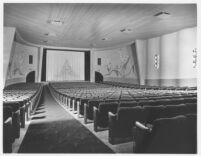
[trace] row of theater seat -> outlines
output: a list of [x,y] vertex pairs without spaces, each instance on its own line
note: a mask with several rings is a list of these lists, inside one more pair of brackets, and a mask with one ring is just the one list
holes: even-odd
[[141,107],[139,106],[130,108],[126,107],[123,107],[119,108],[116,114],[109,112],[109,140],[111,144],[120,143],[126,141],[131,141],[133,136],[132,135],[132,128],[135,122],[138,121],[142,123],[151,124],[152,124],[155,119],[162,118],[175,117],[173,116],[181,115],[192,114],[190,113],[196,114],[197,110],[196,109],[197,105],[193,103],[188,103],[186,104],[173,105],[161,106],[147,106]]
[[[81,86],[71,83],[65,83],[63,86],[61,82],[58,86],[56,83],[48,85],[53,96],[62,104],[67,108],[72,111],[78,114],[78,117],[84,116],[84,121],[86,125],[87,120],[93,120],[94,124],[94,131],[108,129],[109,135],[109,143],[114,144],[132,140],[132,128],[134,125],[135,121],[142,122],[147,124],[151,124],[159,118],[173,117],[177,115],[185,115],[190,113],[197,114],[197,94],[196,90],[154,90],[156,89],[150,90],[127,88],[110,86],[103,84],[98,84],[82,83]],[[107,96],[101,92],[108,88]],[[71,88],[69,86],[73,88],[73,92],[70,93]],[[90,94],[90,96],[86,96],[85,93]],[[97,91],[98,93],[94,94],[92,93]]]
[[[70,90],[65,83],[62,88],[60,87],[61,83],[60,83],[58,88],[57,84],[51,84],[50,86],[54,89],[58,91],[57,95],[61,97],[56,98],[60,98],[63,101],[67,100],[66,102],[68,106],[74,108],[72,109],[78,111],[78,114],[83,115],[84,115],[85,119],[86,122],[87,118],[92,119],[93,113],[93,106],[98,106],[101,101],[110,101],[114,100],[125,101],[131,101],[139,99],[147,99],[160,98],[157,96],[165,96],[165,98],[168,98],[168,96],[172,98],[172,96],[178,97],[189,96],[196,96],[196,92],[194,91],[176,91],[152,90],[147,91],[138,89],[127,89],[120,87],[111,87],[103,85],[105,86],[104,90],[101,84],[94,85],[92,82],[92,87],[88,82],[85,89],[83,83],[81,88],[77,86],[77,84],[74,85],[78,87],[73,87],[73,93],[71,88]],[[91,96],[85,96],[87,92],[87,95],[91,94]],[[68,86],[72,86],[71,82]],[[95,94],[94,92],[99,92]],[[106,92],[108,94],[103,94]],[[127,92],[125,95],[125,91]],[[131,94],[132,91],[132,96]]]
[[29,120],[32,114],[36,108],[40,98],[42,91],[42,84],[33,84],[19,83],[21,84],[16,84],[8,86],[3,90],[3,152],[6,153],[11,153],[12,151],[12,145],[16,139],[20,137],[20,128],[24,128],[25,126],[25,122]]
[[124,87],[133,88],[148,89],[153,89],[160,90],[158,89],[163,90],[197,90],[197,87],[190,87],[186,86],[182,87],[168,86],[157,86],[141,85],[134,84],[119,82],[108,81],[104,81],[100,83],[105,84],[107,84],[115,86]]
[[156,106],[165,105],[163,106],[170,105],[175,105],[189,103],[196,103],[197,99],[194,97],[191,97],[187,98],[180,98],[168,99],[154,100],[150,100],[134,101],[122,101],[119,103],[118,101],[114,102],[101,102],[98,106],[93,108],[93,112],[94,128],[95,131],[98,131],[98,127],[99,127],[103,128],[108,127],[108,113],[110,112],[114,114],[116,114],[120,108],[125,107],[129,108],[139,106],[143,107],[144,106]]

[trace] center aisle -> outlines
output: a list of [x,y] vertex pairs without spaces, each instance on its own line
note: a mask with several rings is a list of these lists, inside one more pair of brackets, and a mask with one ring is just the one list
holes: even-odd
[[87,129],[76,120],[68,113],[55,101],[50,92],[47,86],[45,86],[42,94],[42,98],[30,125],[23,141],[18,152],[21,153],[112,153],[114,152],[99,140]]

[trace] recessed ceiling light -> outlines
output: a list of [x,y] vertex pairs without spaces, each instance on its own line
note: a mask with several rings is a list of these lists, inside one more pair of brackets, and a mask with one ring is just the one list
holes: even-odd
[[170,17],[172,15],[170,13],[163,11],[161,12],[160,12],[154,15],[156,17],[160,18],[161,19],[165,19]]
[[48,21],[47,19],[47,23],[54,25],[58,25],[59,26],[64,24],[64,21],[58,20],[53,20],[49,19]]
[[121,29],[120,32],[127,33],[133,32],[133,30],[129,28],[123,28],[125,29]]
[[56,37],[56,34],[54,33],[46,33],[43,35],[48,36]]
[[107,38],[102,38],[103,41],[110,40]]
[[93,43],[92,42],[91,47],[95,47],[96,45],[96,43]]

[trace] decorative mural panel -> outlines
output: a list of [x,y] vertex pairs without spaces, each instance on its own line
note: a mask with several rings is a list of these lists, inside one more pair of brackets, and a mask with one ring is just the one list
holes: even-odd
[[122,48],[104,51],[101,51],[95,52],[95,57],[98,58],[102,58],[102,64],[101,66],[97,66],[96,65],[95,70],[101,73],[105,77],[111,77],[123,79],[127,79],[128,78],[133,79],[137,79],[136,67],[135,66],[132,51],[130,46],[127,46]]
[[25,65],[26,54],[23,52],[22,52],[17,55],[15,55],[14,62],[13,61],[12,75],[15,77],[24,76],[22,75],[26,76],[25,75],[24,71],[25,73],[26,63]]
[[23,45],[16,42],[15,41],[15,46],[13,50],[13,54],[10,59],[8,74],[8,79],[13,79],[22,77],[26,77],[27,74],[31,71],[36,71],[37,69],[37,62],[34,63],[30,65],[29,62],[29,56],[30,54],[34,56],[32,57],[36,60],[38,54],[38,50],[37,48]]

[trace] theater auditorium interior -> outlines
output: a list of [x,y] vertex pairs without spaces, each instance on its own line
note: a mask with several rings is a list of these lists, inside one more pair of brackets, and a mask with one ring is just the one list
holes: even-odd
[[197,93],[198,95],[197,74],[198,63],[197,54],[197,3],[3,3],[3,59],[2,132],[2,143],[3,153],[25,153],[29,154],[50,153],[71,154],[69,153],[112,154],[118,153],[143,154],[159,153],[164,154],[198,154]]

